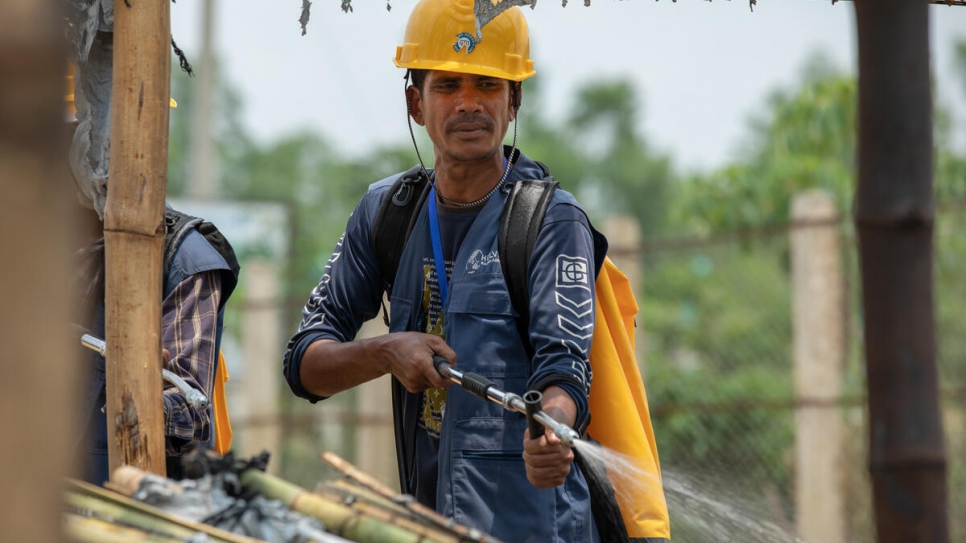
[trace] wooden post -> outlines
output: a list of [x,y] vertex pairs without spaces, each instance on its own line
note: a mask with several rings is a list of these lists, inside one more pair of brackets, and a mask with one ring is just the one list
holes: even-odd
[[0,487],[6,495],[0,510],[0,528],[3,541],[31,541],[50,543],[61,541],[61,490],[73,441],[69,417],[72,393],[79,393],[75,377],[79,342],[69,346],[68,262],[70,250],[67,242],[69,197],[73,197],[73,186],[67,166],[67,128],[64,122],[64,101],[67,54],[63,42],[63,15],[58,10],[60,3],[29,0],[5,0],[0,3],[0,245],[6,258],[0,269],[0,297],[3,309],[0,319],[0,344],[3,350],[3,377],[0,382],[0,433],[6,442],[0,467]]
[[[639,306],[643,308],[643,274],[641,260],[640,226],[637,220],[630,216],[613,216],[604,220],[601,226],[601,232],[608,238],[609,246],[608,254],[613,262],[627,276]],[[642,313],[638,313],[635,331],[635,353],[642,378],[646,379],[646,365],[644,339],[644,326]]]
[[939,408],[932,270],[934,213],[933,186],[933,134],[929,42],[929,7],[926,0],[855,0],[859,60],[858,155],[858,186],[855,218],[860,247],[869,414],[869,456],[878,542],[883,543],[918,541],[941,543],[949,540],[946,464],[942,421]]
[[278,360],[283,347],[280,334],[281,312],[279,286],[279,267],[268,259],[254,258],[245,262],[245,307],[242,325],[243,348],[246,362],[243,386],[245,399],[233,405],[244,406],[248,421],[255,419],[268,422],[248,426],[240,437],[242,454],[248,456],[259,454],[264,449],[272,455],[268,467],[269,473],[278,474],[281,466],[281,429],[278,423],[279,417],[281,375]]
[[111,155],[108,190],[104,222],[106,270],[105,305],[107,356],[107,411],[110,470],[126,464],[160,475],[165,474],[161,368],[161,321],[163,218],[167,165],[170,82],[170,3],[166,1],[147,1],[115,2],[114,60],[111,111]]
[[837,403],[841,396],[845,348],[844,285],[837,220],[838,214],[833,198],[825,190],[817,189],[796,196],[792,201],[791,218],[808,226],[796,225],[791,232],[791,266],[793,289],[794,372],[797,401],[802,404],[795,412],[796,460],[796,512],[798,535],[806,542],[845,543],[842,485],[843,423]]

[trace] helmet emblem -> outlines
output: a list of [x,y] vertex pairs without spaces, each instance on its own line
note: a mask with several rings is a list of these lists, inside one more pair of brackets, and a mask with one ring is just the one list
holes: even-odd
[[460,52],[464,48],[466,48],[466,53],[472,53],[476,45],[476,41],[473,35],[465,32],[457,33],[457,39],[453,47],[456,52]]

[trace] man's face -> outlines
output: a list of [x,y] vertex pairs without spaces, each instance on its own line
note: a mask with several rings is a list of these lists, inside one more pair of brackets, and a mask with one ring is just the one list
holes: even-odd
[[470,162],[482,160],[498,152],[502,157],[502,141],[510,121],[516,116],[510,105],[510,82],[499,78],[442,71],[428,71],[421,93],[412,86],[409,90],[412,117],[417,123],[425,127],[434,145],[437,156],[458,162]]

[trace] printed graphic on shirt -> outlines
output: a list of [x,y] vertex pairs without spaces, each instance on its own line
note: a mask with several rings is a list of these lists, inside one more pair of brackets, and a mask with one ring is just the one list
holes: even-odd
[[[426,316],[425,333],[437,335],[445,340],[443,325],[442,304],[435,265],[432,258],[426,257],[423,264],[423,288],[422,303],[423,311]],[[442,418],[446,400],[446,388],[431,388],[423,392],[422,416],[418,422],[420,427],[426,430],[428,434],[435,438],[439,438],[442,425]],[[452,263],[447,263],[447,269],[451,268]]]
[[590,290],[589,268],[587,258],[576,256],[570,256],[561,254],[557,256],[556,269],[556,284],[557,288],[578,288]]
[[466,270],[467,274],[472,274],[489,265],[494,263],[499,264],[500,262],[498,251],[494,250],[487,254],[485,254],[482,250],[478,249],[471,254],[466,263]]
[[559,254],[556,260],[556,275],[554,301],[557,308],[556,315],[557,326],[561,336],[560,342],[574,358],[571,362],[572,375],[580,380],[581,384],[588,390],[592,378],[588,361],[590,345],[588,340],[592,337],[594,328],[593,315],[594,310],[591,286],[593,278],[588,260],[584,257]]
[[303,310],[303,319],[297,331],[301,332],[319,325],[324,322],[325,314],[320,311],[323,303],[328,297],[328,286],[331,280],[331,271],[334,265],[340,258],[342,253],[345,236],[345,232],[342,233],[332,254],[324,267],[322,276],[317,285],[312,291],[308,300]]

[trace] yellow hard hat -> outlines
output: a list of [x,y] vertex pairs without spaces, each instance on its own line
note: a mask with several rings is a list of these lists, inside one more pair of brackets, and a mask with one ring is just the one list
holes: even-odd
[[408,21],[403,45],[397,47],[394,63],[398,68],[438,70],[489,76],[515,81],[521,81],[535,75],[532,61],[529,57],[529,28],[519,7],[509,8],[484,25],[479,40],[477,36],[473,0],[421,0],[415,7]]

